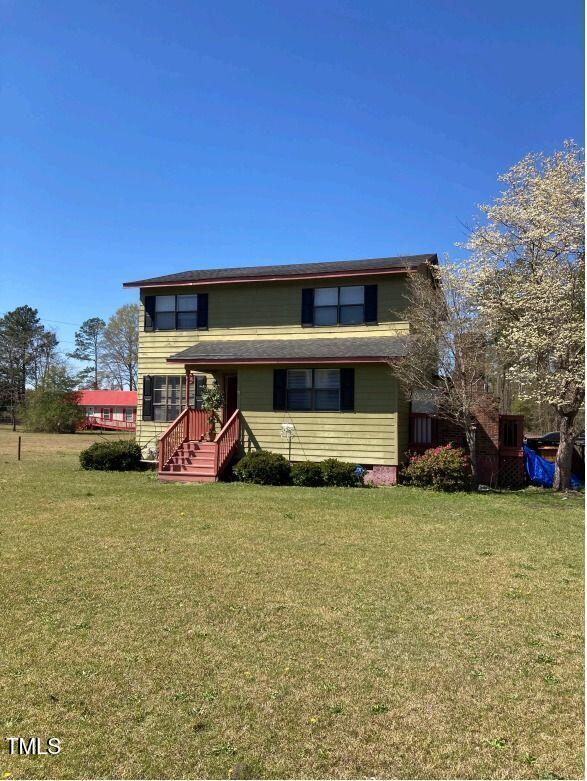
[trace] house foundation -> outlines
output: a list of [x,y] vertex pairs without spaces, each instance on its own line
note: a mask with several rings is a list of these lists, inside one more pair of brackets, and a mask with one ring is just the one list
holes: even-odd
[[397,467],[395,466],[373,465],[373,467],[367,470],[364,476],[364,480],[365,484],[377,486],[393,486],[397,484]]

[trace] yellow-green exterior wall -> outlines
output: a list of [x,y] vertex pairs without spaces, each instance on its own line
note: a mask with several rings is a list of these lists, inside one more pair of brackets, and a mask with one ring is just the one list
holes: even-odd
[[[405,275],[391,275],[331,280],[223,285],[208,285],[147,290],[141,290],[141,309],[139,329],[137,440],[146,451],[156,448],[157,439],[170,424],[142,420],[142,379],[144,375],[184,374],[184,366],[166,363],[168,357],[201,341],[264,338],[334,338],[391,335],[408,331],[408,323],[403,319]],[[357,365],[356,370],[356,410],[352,413],[274,413],[272,409],[272,367],[239,367],[239,403],[248,427],[261,446],[286,453],[287,444],[279,435],[280,423],[287,420],[296,424],[297,438],[292,444],[292,457],[314,459],[335,456],[360,462],[393,465],[397,464],[398,432],[402,432],[403,421],[398,419],[398,393],[390,369],[385,366]],[[304,287],[328,287],[338,285],[363,285],[378,284],[378,323],[374,325],[333,326],[302,328],[301,323],[301,292]],[[143,331],[144,312],[142,304],[145,294],[199,293],[208,293],[209,327],[204,331]],[[351,448],[342,447],[350,439]]]
[[356,463],[386,465],[398,465],[397,385],[388,366],[380,365],[355,365],[355,410],[351,412],[273,412],[273,368],[264,366],[238,367],[239,403],[243,421],[243,442],[246,451],[261,448],[288,455],[288,442],[281,437],[281,423],[293,423],[295,427],[291,450],[292,460],[318,460],[335,457]]

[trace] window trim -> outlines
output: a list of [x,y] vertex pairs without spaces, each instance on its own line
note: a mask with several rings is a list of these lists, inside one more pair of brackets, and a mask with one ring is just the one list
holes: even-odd
[[[187,331],[198,330],[198,320],[199,298],[199,294],[195,293],[181,294],[153,295],[155,300],[153,310],[153,331],[171,331],[176,330]],[[161,312],[157,312],[157,298],[174,298],[174,309]],[[178,298],[186,296],[194,297],[196,300],[196,309],[178,309]],[[173,314],[174,327],[169,328],[160,328],[157,323],[158,314]],[[179,315],[183,314],[191,314],[195,316],[195,326],[192,328],[178,327]],[[161,376],[168,376],[166,375],[158,375]]]
[[[349,327],[366,324],[365,299],[365,285],[343,285],[339,286],[317,287],[314,290],[312,309],[313,326],[317,327],[329,327],[338,326]],[[362,304],[341,304],[341,290],[352,287],[362,288],[363,292],[363,299]],[[362,319],[352,323],[341,322],[341,310],[352,306],[362,307]],[[321,305],[316,305],[316,292],[322,290],[332,290],[337,289],[337,304]],[[320,324],[316,322],[316,311],[322,309],[331,309],[336,307],[336,323]]]
[[[320,367],[316,368],[308,368],[300,367],[292,369],[286,369],[285,398],[285,410],[292,412],[299,412],[340,413],[342,411],[342,385],[341,372],[340,368],[337,369]],[[336,371],[338,375],[338,386],[336,390],[338,391],[338,405],[336,409],[321,409],[316,407],[316,391],[327,390],[335,390],[335,389],[317,388],[316,385],[315,375],[316,371],[325,371]],[[290,388],[288,386],[290,371],[311,371],[311,387],[297,390],[305,390],[310,392],[310,408],[293,408],[290,406],[289,399]]]

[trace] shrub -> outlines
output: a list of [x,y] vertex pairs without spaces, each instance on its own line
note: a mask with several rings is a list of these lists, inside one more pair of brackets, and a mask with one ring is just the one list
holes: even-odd
[[322,486],[324,483],[322,468],[320,463],[309,461],[294,463],[291,468],[291,473],[292,483],[297,486],[312,487]]
[[340,461],[334,458],[323,460],[321,466],[324,483],[326,486],[347,487],[355,487],[363,484],[363,472],[358,469],[356,465],[349,463]]
[[469,457],[462,449],[453,447],[449,444],[426,450],[423,455],[412,455],[402,474],[403,482],[410,485],[422,487],[428,487],[441,491],[462,491],[471,489],[472,478],[471,467]]
[[262,450],[248,453],[233,468],[238,479],[243,482],[264,485],[284,485],[289,483],[291,468],[289,462],[280,454]]
[[125,440],[116,440],[107,442],[96,442],[80,453],[80,463],[83,469],[92,470],[123,471],[131,471],[141,469],[141,449],[137,443]]
[[23,418],[25,427],[28,431],[56,433],[74,433],[79,425],[85,418],[84,410],[78,403],[79,394],[50,389],[39,389],[28,393]]

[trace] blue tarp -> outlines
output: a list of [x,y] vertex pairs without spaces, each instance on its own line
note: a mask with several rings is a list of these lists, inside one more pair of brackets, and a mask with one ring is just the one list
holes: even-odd
[[[533,485],[551,488],[554,480],[555,464],[543,458],[535,451],[524,444],[524,462],[526,471]],[[577,476],[573,474],[570,481],[570,487],[573,489],[578,489],[582,487],[583,483]]]

